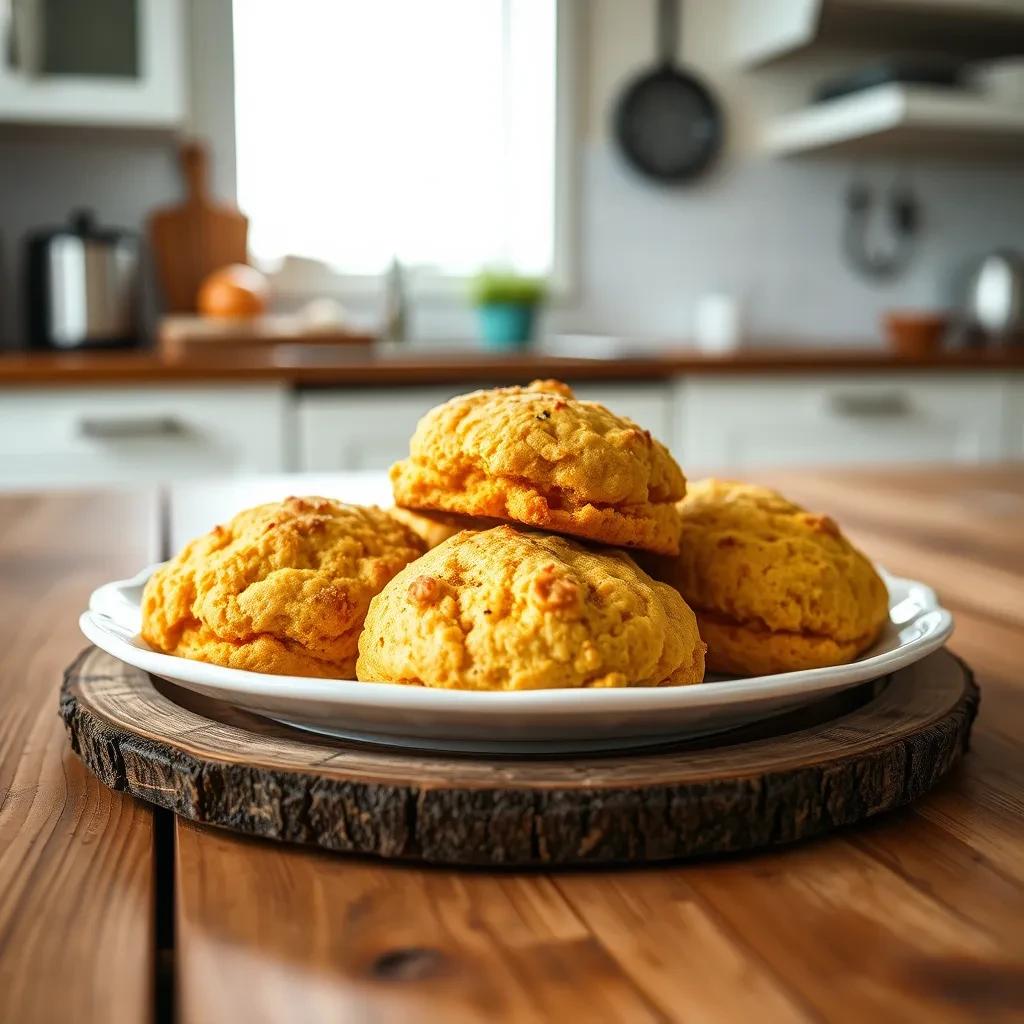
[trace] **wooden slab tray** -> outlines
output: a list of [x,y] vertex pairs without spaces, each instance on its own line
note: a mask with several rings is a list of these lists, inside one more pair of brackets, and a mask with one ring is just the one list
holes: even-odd
[[60,709],[75,750],[104,783],[197,821],[256,835],[339,851],[449,864],[523,866],[642,862],[747,850],[804,839],[905,804],[930,790],[965,753],[979,697],[969,669],[945,650],[888,677],[746,729],[663,748],[559,758],[434,755],[311,736],[174,687],[90,647],[65,673]]

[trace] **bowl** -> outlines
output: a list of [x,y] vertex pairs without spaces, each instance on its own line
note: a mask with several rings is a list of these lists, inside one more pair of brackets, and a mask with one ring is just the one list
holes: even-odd
[[939,351],[950,323],[948,315],[941,312],[919,311],[890,311],[883,315],[884,332],[889,345],[893,352],[903,357],[918,358],[934,354]]

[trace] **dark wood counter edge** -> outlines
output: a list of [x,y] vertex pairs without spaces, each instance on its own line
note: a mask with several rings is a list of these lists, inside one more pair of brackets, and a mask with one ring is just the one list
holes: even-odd
[[0,386],[165,385],[183,382],[285,383],[300,386],[390,386],[455,383],[501,383],[553,376],[573,380],[661,380],[684,374],[949,371],[1024,371],[1024,347],[984,352],[951,353],[925,358],[899,358],[876,350],[752,349],[721,356],[709,356],[686,350],[666,351],[664,355],[606,359],[584,359],[533,354],[494,356],[473,352],[418,352],[411,356],[346,357],[329,364],[283,365],[255,352],[234,359],[171,363],[149,353],[45,354],[0,353]]

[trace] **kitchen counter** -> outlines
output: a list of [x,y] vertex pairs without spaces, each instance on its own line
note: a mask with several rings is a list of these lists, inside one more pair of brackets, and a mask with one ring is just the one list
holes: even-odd
[[714,356],[687,349],[668,349],[662,353],[616,358],[578,358],[529,353],[496,356],[476,350],[406,350],[397,353],[301,346],[285,351],[262,352],[252,349],[228,359],[214,358],[184,363],[168,362],[155,353],[0,353],[0,387],[24,385],[69,386],[92,384],[161,384],[211,381],[284,382],[300,386],[390,386],[460,383],[505,383],[543,377],[559,377],[574,380],[660,380],[683,374],[807,373],[833,371],[991,371],[1024,370],[1024,347],[944,354],[923,358],[899,358],[883,350],[830,348],[762,348]]
[[943,784],[910,806],[815,841],[749,855],[615,871],[456,871],[333,855],[195,825],[100,785],[72,751],[56,711],[61,671],[84,645],[75,621],[93,587],[166,556],[180,506],[156,490],[0,497],[0,708],[0,937],[0,1020],[96,1022],[150,1020],[217,1020],[428,1020],[861,1021],[1019,1019],[1022,1003],[1024,788],[1019,739],[1023,733],[1024,561],[1019,526],[1024,510],[1024,468],[941,466],[930,470],[786,472],[762,479],[841,521],[853,538],[893,570],[929,581],[958,618],[951,648],[974,668],[983,695],[970,751]]

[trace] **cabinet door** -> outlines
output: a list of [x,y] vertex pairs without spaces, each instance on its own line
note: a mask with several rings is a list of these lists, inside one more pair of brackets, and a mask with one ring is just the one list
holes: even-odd
[[327,472],[339,470],[385,470],[394,462],[408,455],[410,438],[419,420],[428,409],[465,390],[456,385],[451,387],[396,389],[351,389],[303,392],[299,395],[297,408],[298,468],[305,472]]
[[693,377],[680,384],[677,399],[680,424],[678,454],[684,466],[726,472],[753,466],[872,464],[907,462],[977,462],[1001,458],[1003,451],[1005,381],[982,375],[833,375],[734,377]]
[[37,0],[1,0],[0,30],[6,43],[0,56],[0,121],[37,123],[174,127],[183,121],[185,111],[184,0]]
[[0,487],[81,486],[171,481],[189,478],[283,471],[289,399],[284,387],[155,389],[8,390],[0,392]]

